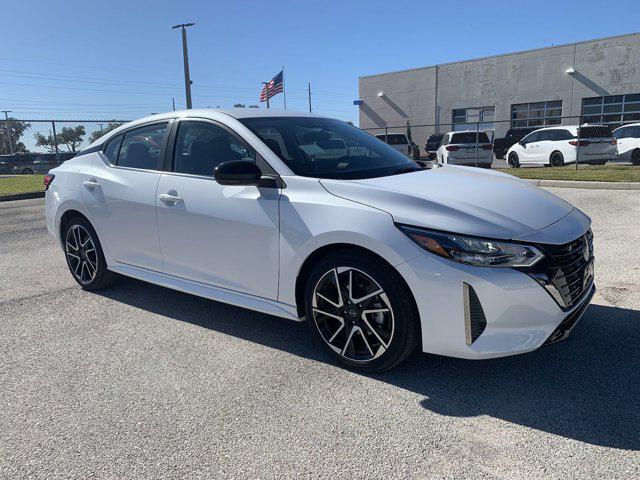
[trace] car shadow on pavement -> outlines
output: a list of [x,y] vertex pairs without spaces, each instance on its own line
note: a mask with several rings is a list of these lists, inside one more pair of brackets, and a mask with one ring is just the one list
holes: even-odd
[[[601,446],[640,451],[640,311],[592,304],[567,340],[528,354],[492,360],[470,361],[417,353],[393,370],[370,377],[425,396],[421,403],[423,408],[442,415],[468,417],[484,415],[569,438]],[[130,279],[123,278],[112,288],[99,293],[105,297],[161,315],[210,329],[306,358],[333,364],[330,357],[312,337],[307,325],[257,313]]]

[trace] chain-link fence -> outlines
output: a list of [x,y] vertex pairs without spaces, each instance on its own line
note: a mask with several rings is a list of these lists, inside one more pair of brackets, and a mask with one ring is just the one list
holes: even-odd
[[[630,171],[629,181],[640,178],[640,111],[627,114],[566,117],[529,120],[510,119],[468,123],[435,124],[409,124],[363,129],[400,149],[406,144],[408,154],[420,159],[452,164],[490,168],[552,167],[562,168],[563,172],[556,171],[554,175],[564,178],[572,179],[570,170],[594,169],[605,171]],[[543,175],[548,177],[552,172],[531,171],[524,174],[515,171],[509,172],[524,176]],[[620,174],[616,173],[614,180],[621,180]],[[581,175],[574,174],[575,179]]]
[[[541,119],[523,119],[495,120],[469,123],[435,124],[410,124],[364,129],[417,159],[488,168],[511,168],[510,172],[530,178],[586,179],[578,172],[587,169],[597,170],[599,175],[585,178],[619,181],[640,181],[640,111],[622,114]],[[43,190],[43,176],[51,169],[72,157],[97,138],[126,122],[126,120],[21,120],[11,118],[0,120],[0,196]],[[552,171],[536,170],[523,171],[525,167],[544,167],[555,167]]]
[[73,156],[102,135],[126,122],[126,120],[26,120],[10,118],[0,120],[0,196],[39,191],[43,190],[43,176],[51,169],[56,167]]

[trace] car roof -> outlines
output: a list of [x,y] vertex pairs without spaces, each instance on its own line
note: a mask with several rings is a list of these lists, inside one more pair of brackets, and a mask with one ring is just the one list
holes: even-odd
[[[249,108],[228,108],[224,109],[218,108],[206,108],[202,109],[193,109],[172,111],[148,116],[124,124],[106,134],[105,137],[112,138],[122,131],[141,125],[147,124],[156,121],[168,120],[178,118],[202,118],[221,121],[223,122],[230,117],[237,119],[268,117],[297,117],[320,118],[330,118],[325,116],[298,111],[273,109]],[[103,136],[92,143],[88,148],[104,143]]]
[[636,127],[640,126],[640,123],[630,123],[632,124],[628,124],[622,125],[614,130],[615,131],[622,128],[627,127]]

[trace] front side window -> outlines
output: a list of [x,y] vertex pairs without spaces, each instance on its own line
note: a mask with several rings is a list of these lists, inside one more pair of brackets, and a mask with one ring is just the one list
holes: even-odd
[[422,169],[412,159],[382,141],[359,129],[339,120],[324,118],[302,117],[253,117],[239,120],[269,146],[268,140],[276,138],[281,139],[284,145],[280,153],[283,160],[296,175],[319,178],[356,179],[379,177]]
[[532,133],[523,138],[522,142],[526,144],[538,141],[539,137],[539,132],[532,132]]
[[212,176],[214,168],[221,163],[232,160],[247,159],[255,161],[255,155],[230,133],[222,127],[207,122],[191,121],[181,121],[179,125],[173,161],[173,172],[205,176]]
[[119,166],[132,168],[158,170],[160,169],[160,156],[167,127],[166,123],[137,128],[126,132],[123,139],[118,155],[116,164]]

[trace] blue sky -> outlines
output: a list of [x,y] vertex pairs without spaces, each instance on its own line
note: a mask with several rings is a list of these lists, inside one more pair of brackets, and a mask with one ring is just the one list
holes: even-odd
[[[194,107],[230,106],[237,102],[257,104],[261,81],[269,80],[284,64],[288,109],[307,110],[306,83],[311,82],[315,112],[357,122],[357,109],[351,102],[358,96],[357,80],[359,76],[639,31],[639,1],[590,1],[480,2],[376,1],[245,1],[241,0],[179,1],[107,1],[75,0],[59,1],[5,0],[0,19],[0,110],[12,110],[17,118],[108,118],[131,119],[155,112],[170,110],[173,96],[179,108],[184,108],[184,94],[180,34],[170,29],[173,24],[191,21],[198,23],[188,31]],[[282,97],[274,99],[272,107],[282,108]]]

